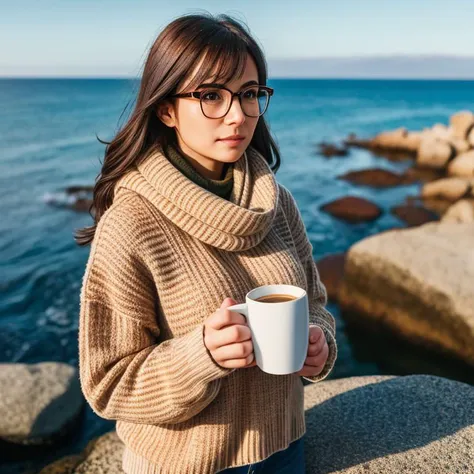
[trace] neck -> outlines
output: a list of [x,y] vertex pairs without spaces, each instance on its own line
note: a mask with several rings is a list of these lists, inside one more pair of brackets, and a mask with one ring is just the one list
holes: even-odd
[[219,180],[223,178],[223,174],[227,168],[226,163],[215,160],[201,156],[197,159],[195,152],[188,147],[183,143],[179,140],[178,146],[178,150],[181,152],[200,175],[208,179],[215,180]]

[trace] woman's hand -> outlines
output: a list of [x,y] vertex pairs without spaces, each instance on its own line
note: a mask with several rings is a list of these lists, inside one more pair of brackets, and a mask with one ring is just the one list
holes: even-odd
[[251,337],[251,331],[247,324],[246,318],[241,314],[225,309],[238,303],[231,298],[225,298],[220,307],[217,311],[207,318],[204,324],[204,343],[216,363],[222,367],[227,368],[248,368],[256,365]]
[[309,326],[309,342],[306,360],[305,360],[303,368],[296,374],[307,377],[319,375],[322,371],[328,358],[329,350],[328,345],[323,330],[318,326]]

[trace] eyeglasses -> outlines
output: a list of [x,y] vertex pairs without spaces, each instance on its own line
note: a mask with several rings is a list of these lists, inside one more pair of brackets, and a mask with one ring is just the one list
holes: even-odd
[[200,99],[200,104],[202,112],[207,118],[216,119],[224,117],[229,111],[234,97],[238,97],[242,110],[247,117],[258,117],[264,114],[268,107],[270,99],[274,91],[271,87],[256,85],[251,85],[239,92],[234,93],[230,90],[223,86],[215,86],[192,92],[176,94],[169,96],[171,98],[179,98],[192,97]]

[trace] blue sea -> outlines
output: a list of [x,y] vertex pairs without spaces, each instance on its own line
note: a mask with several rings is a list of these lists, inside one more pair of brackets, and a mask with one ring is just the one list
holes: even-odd
[[[61,190],[70,185],[93,185],[103,158],[104,147],[95,136],[110,141],[125,119],[120,117],[128,101],[133,100],[138,88],[137,80],[81,79],[2,79],[0,83],[0,190],[2,216],[0,223],[0,362],[18,362],[61,361],[77,365],[77,336],[80,285],[89,251],[76,245],[73,239],[74,230],[93,223],[89,215],[49,204],[61,200]],[[399,171],[411,165],[410,161],[392,162],[375,156],[364,150],[353,149],[348,157],[328,159],[318,155],[316,144],[321,141],[337,142],[352,132],[365,138],[381,131],[401,127],[417,130],[439,123],[447,124],[451,114],[464,109],[472,109],[474,102],[474,82],[463,81],[321,80],[293,80],[275,79],[268,82],[275,92],[266,116],[281,151],[282,163],[276,178],[291,190],[297,201],[313,245],[315,259],[346,250],[354,243],[369,235],[404,224],[388,212],[390,207],[401,203],[407,195],[417,194],[420,186],[412,185],[383,190],[355,186],[336,177],[350,170],[378,167]],[[374,223],[353,225],[339,221],[319,210],[320,205],[348,194],[363,196],[379,204],[387,212]],[[357,357],[335,306],[330,306],[337,316],[340,357],[332,377],[382,373],[390,371],[369,352],[362,358]],[[84,425],[78,430],[77,439],[56,454],[79,451],[89,439],[113,428],[113,422],[102,421],[87,408]]]

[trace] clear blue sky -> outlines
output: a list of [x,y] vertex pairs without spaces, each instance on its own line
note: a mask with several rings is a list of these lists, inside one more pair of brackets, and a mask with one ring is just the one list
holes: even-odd
[[148,47],[162,28],[180,14],[205,10],[215,13],[229,13],[245,21],[264,49],[269,60],[281,58],[340,57],[401,54],[443,54],[467,56],[474,56],[474,0],[384,0],[359,0],[247,1],[205,0],[197,2],[181,0],[0,0],[0,75],[75,75],[137,75]]

